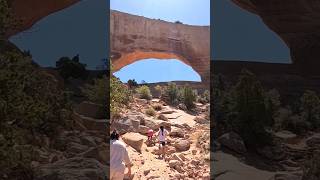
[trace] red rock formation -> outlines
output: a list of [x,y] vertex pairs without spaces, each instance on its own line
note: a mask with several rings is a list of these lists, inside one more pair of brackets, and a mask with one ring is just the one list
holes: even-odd
[[7,33],[7,37],[9,37],[15,34],[28,29],[32,27],[35,23],[44,17],[45,17],[53,13],[68,7],[80,1],[78,0],[11,0],[10,2],[15,18],[20,21],[19,25],[15,31],[12,31]]
[[172,58],[180,60],[186,64],[191,66],[195,71],[199,73],[203,82],[209,82],[210,74],[210,30],[209,26],[194,26],[167,22],[165,21],[152,19],[128,14],[117,11],[111,11],[110,20],[110,35],[111,57],[113,62],[114,68],[116,71],[127,65],[142,59],[150,58],[165,59],[170,59]]
[[320,54],[320,30],[319,32],[320,24],[320,0],[231,0],[236,4],[245,9],[260,16],[267,26],[281,37],[290,49],[293,63],[305,74],[319,74],[320,60],[319,62]]

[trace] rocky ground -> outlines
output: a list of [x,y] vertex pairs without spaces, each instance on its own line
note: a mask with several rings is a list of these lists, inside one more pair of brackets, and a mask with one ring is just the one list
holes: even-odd
[[[123,117],[114,124],[111,128],[115,128],[122,133],[121,139],[127,144],[129,155],[133,163],[132,171],[134,175],[130,179],[210,179],[210,158],[209,145],[210,141],[209,111],[209,104],[197,104],[195,112],[191,113],[186,111],[186,109],[183,105],[179,105],[178,108],[168,106],[158,99],[149,100],[135,99],[128,110],[123,113]],[[157,131],[161,124],[170,132],[167,145],[168,153],[165,159],[159,158],[158,144],[154,145],[150,145],[146,142],[147,138],[146,133],[149,127]],[[162,109],[157,111],[155,117],[150,117],[145,114],[145,110],[150,107],[161,104]]]
[[234,179],[243,180],[247,179],[258,180],[301,180],[302,176],[304,163],[311,158],[312,152],[320,147],[320,133],[311,133],[304,137],[298,136],[290,131],[281,131],[273,133],[275,141],[277,142],[275,146],[268,146],[257,150],[257,153],[250,153],[244,145],[243,140],[236,134],[232,132],[224,134],[215,141],[214,162],[215,166],[213,174],[217,180],[225,180]]
[[[27,145],[16,147],[24,151],[20,154],[32,154],[33,161],[31,162],[33,174],[31,179],[42,180],[59,180],[72,179],[85,180],[90,179],[101,180],[105,180],[108,174],[109,150],[106,127],[107,120],[102,118],[96,111],[100,109],[98,105],[87,102],[83,102],[75,107],[72,117],[74,124],[74,130],[69,130],[61,129],[59,135],[58,135],[52,139],[45,137],[40,137],[34,140],[34,144],[38,144],[38,146],[34,145]],[[0,179],[10,179],[10,177],[0,177]]]

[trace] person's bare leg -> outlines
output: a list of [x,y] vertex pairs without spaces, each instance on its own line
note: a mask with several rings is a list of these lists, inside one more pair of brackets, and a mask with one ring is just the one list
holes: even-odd
[[167,146],[163,146],[162,150],[162,154],[164,160],[165,159],[166,147]]

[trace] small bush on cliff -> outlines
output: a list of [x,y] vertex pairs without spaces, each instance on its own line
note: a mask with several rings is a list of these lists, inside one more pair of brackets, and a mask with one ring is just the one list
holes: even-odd
[[94,79],[94,80],[93,84],[86,84],[84,88],[82,90],[86,96],[87,96],[90,101],[98,104],[103,105],[104,108],[103,113],[107,116],[105,117],[109,116],[107,114],[108,111],[107,108],[108,92],[109,87],[108,86],[108,80],[106,76],[101,77],[103,78]]
[[151,107],[149,108],[144,112],[149,116],[155,116],[156,115],[156,111]]
[[161,104],[157,103],[158,104],[154,104],[152,107],[154,108],[154,110],[158,111],[162,110],[163,106]]
[[78,79],[79,78],[84,79],[87,77],[88,73],[86,69],[86,64],[80,63],[79,60],[79,55],[76,55],[78,56],[74,56],[71,60],[69,57],[61,57],[56,63],[56,67],[58,70],[61,76],[66,80],[70,77]]
[[198,102],[202,103],[203,104],[210,103],[210,92],[207,90],[205,90],[203,94],[199,97]]
[[310,123],[313,129],[320,128],[320,100],[316,93],[312,91],[306,91],[301,98],[301,115],[306,121]]
[[132,99],[132,93],[128,88],[128,87],[123,84],[119,79],[112,74],[112,65],[110,60],[110,63],[110,107],[111,119],[113,119],[118,116],[122,108],[129,104],[129,103]]
[[127,84],[129,88],[132,88],[138,86],[138,83],[134,80],[136,79],[130,80],[132,79],[128,80]]
[[265,96],[264,91],[260,83],[252,73],[246,70],[242,70],[240,78],[232,93],[234,101],[234,105],[230,111],[235,112],[234,119],[231,120],[233,129],[238,132],[245,142],[248,147],[253,147],[263,146],[272,143],[271,135],[265,129],[272,126],[272,119],[269,113],[268,106],[265,101]]
[[168,103],[174,104],[178,102],[178,100],[179,90],[176,84],[171,82],[167,84],[169,85],[164,89],[163,100],[167,102]]
[[163,93],[163,87],[159,86],[161,85],[156,85],[155,88],[155,90],[158,95],[158,97],[162,97],[161,96]]
[[139,95],[139,98],[144,99],[150,100],[152,97],[149,87],[145,85],[141,86],[136,89],[136,91]]
[[15,126],[28,129],[32,131],[47,133],[54,131],[55,125],[63,124],[63,120],[59,116],[61,109],[65,108],[66,102],[64,92],[60,89],[52,76],[45,73],[40,69],[34,65],[29,57],[24,57],[20,52],[8,52],[0,56],[0,80],[1,84],[0,89],[0,103],[2,107],[0,111],[1,116],[0,128],[9,125],[5,122],[10,122],[11,126]]
[[[64,93],[53,76],[46,73],[31,61],[30,56],[24,56],[23,53],[16,51],[10,51],[0,54],[0,128],[0,173],[10,174],[9,177],[17,177],[9,173],[18,173],[28,168],[32,160],[32,152],[27,144],[31,144],[35,142],[35,137],[44,136],[54,137],[57,133],[56,131],[58,127],[66,127],[66,122],[68,117],[64,117],[64,112],[70,111],[69,103]],[[18,174],[19,178],[29,179],[23,175]]]
[[194,93],[193,89],[187,86],[183,88],[181,88],[182,94],[182,101],[186,106],[188,110],[190,110],[194,108],[195,106],[196,96],[197,98],[195,91]]

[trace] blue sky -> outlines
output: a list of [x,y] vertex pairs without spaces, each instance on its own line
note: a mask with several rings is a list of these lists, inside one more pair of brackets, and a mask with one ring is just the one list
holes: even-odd
[[[111,9],[155,19],[160,19],[171,22],[174,22],[178,20],[185,24],[194,25],[210,25],[210,0],[110,0],[110,7]],[[123,68],[119,71],[115,73],[115,76],[119,77],[121,81],[125,82],[129,79],[134,79],[139,83],[143,80],[147,82],[158,82],[178,80],[201,81],[200,76],[189,66],[178,60],[163,60],[150,59],[146,60],[142,60],[134,63]]]
[[36,23],[32,28],[13,37],[10,40],[23,50],[30,50],[34,60],[42,66],[55,66],[55,62],[62,56],[67,56],[72,57],[79,53],[80,57],[80,61],[86,63],[89,69],[95,69],[96,66],[102,64],[101,59],[107,58],[107,20],[107,1],[103,0],[83,0],[78,3],[68,8],[50,15]]
[[229,0],[214,0],[213,3],[214,10],[213,11],[213,45],[212,43],[213,51],[213,59],[222,60],[237,60],[280,63],[290,63],[290,53],[288,48],[285,44],[279,37],[279,36],[269,29],[258,16],[244,10],[233,3]]

